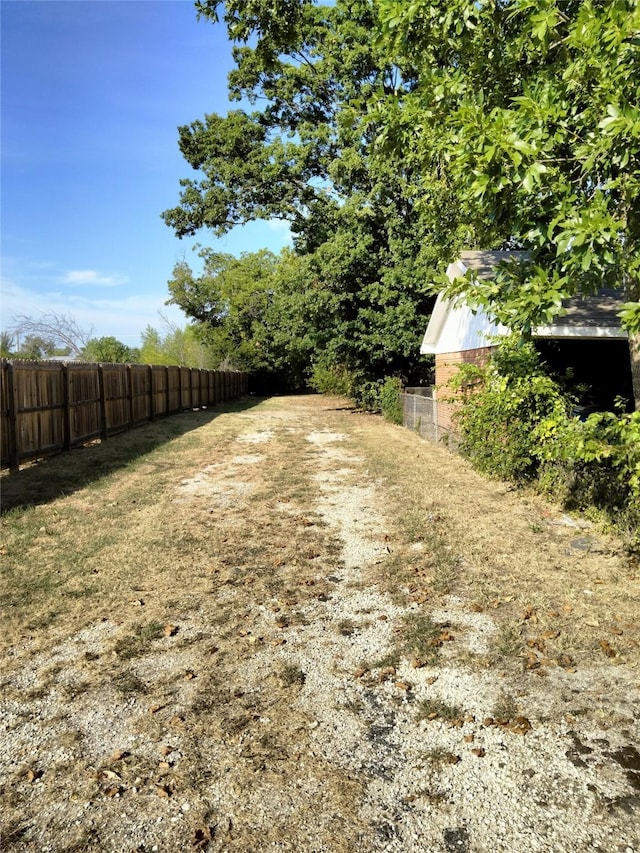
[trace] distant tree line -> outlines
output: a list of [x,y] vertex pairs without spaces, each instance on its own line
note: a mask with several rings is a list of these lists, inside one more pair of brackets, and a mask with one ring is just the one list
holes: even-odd
[[31,360],[58,359],[76,359],[90,362],[160,364],[212,369],[217,366],[206,346],[197,336],[193,325],[181,328],[162,317],[163,332],[149,326],[141,333],[141,347],[129,347],[114,336],[95,337],[91,330],[84,330],[71,315],[51,313],[37,318],[22,316],[17,319],[12,329],[0,333],[0,357]]

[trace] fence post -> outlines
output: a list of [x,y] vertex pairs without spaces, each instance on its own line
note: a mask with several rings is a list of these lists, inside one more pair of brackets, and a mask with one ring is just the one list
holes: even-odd
[[106,441],[108,438],[107,404],[106,395],[106,390],[104,376],[104,370],[103,366],[100,362],[98,365],[98,384],[100,400],[100,435],[102,441]]
[[152,422],[154,420],[156,415],[155,408],[154,381],[153,367],[150,365],[148,366],[149,408],[149,418]]
[[16,380],[14,372],[14,365],[12,361],[7,361],[7,382],[8,410],[7,414],[8,422],[9,446],[9,458],[10,470],[13,472],[19,470],[19,455],[17,430],[18,397]]
[[67,451],[71,449],[71,414],[72,410],[71,401],[71,377],[67,364],[61,364],[61,370],[63,389],[63,434],[64,450]]
[[133,416],[134,412],[133,403],[133,387],[132,372],[131,365],[126,365],[126,377],[128,385],[128,396],[129,418],[129,426],[132,427],[133,425]]

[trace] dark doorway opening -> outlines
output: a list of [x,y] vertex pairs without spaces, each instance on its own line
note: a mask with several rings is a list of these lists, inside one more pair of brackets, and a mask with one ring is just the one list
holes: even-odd
[[629,347],[627,340],[605,338],[594,340],[566,339],[539,339],[535,341],[537,349],[552,375],[561,382],[568,392],[577,397],[577,409],[579,414],[586,415],[592,412],[615,410],[615,401],[620,398],[625,402],[625,411],[633,411],[633,395]]

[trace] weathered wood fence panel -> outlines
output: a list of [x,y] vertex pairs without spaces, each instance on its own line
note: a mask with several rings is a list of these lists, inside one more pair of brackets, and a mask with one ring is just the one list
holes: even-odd
[[2,467],[17,468],[21,462],[69,449],[98,437],[103,439],[161,416],[192,408],[216,404],[248,393],[248,374],[234,371],[215,371],[153,365],[91,364],[22,361],[2,359],[0,363],[0,450]]

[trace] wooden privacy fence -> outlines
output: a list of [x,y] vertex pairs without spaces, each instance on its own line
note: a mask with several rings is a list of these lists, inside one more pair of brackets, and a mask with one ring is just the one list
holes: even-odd
[[69,449],[96,438],[103,439],[159,417],[192,408],[216,404],[245,394],[248,389],[248,374],[243,372],[202,370],[175,366],[39,362],[2,359],[1,368],[1,467],[17,468],[21,462]]

